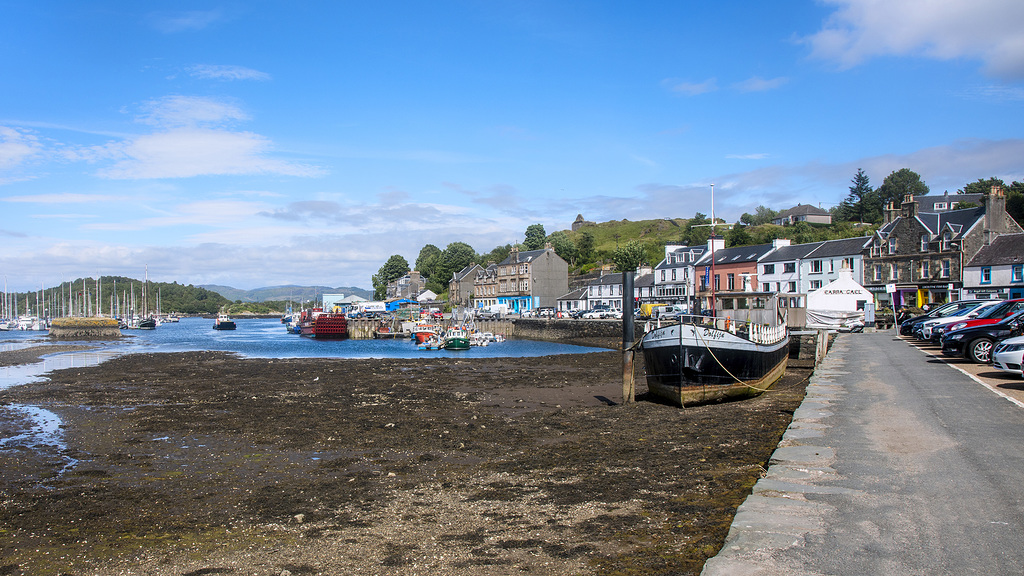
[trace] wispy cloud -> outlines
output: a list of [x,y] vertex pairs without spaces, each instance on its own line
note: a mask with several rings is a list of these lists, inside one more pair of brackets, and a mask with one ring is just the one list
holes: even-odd
[[718,88],[717,81],[714,77],[698,83],[679,80],[677,79],[667,79],[663,81],[663,85],[673,92],[690,96],[693,96],[716,91]]
[[1009,79],[1024,79],[1024,26],[1024,3],[1017,0],[948,0],[941,2],[922,0],[821,0],[837,7],[821,30],[801,40],[811,46],[813,57],[833,62],[845,69],[858,65],[874,57],[890,55],[924,57],[942,60],[969,58],[981,60],[988,75]]
[[270,75],[264,72],[240,66],[218,65],[195,65],[188,69],[192,76],[203,79],[226,80],[251,80],[266,81],[271,79]]
[[0,185],[5,181],[5,173],[21,165],[28,160],[41,152],[43,148],[36,136],[27,132],[4,126],[0,126]]
[[145,102],[136,117],[138,123],[156,127],[156,132],[114,140],[101,145],[70,149],[63,152],[66,159],[109,164],[97,170],[98,177],[113,179],[139,179],[182,178],[206,175],[272,174],[303,177],[315,177],[325,174],[320,167],[274,158],[272,141],[268,138],[251,132],[231,130],[232,124],[249,120],[249,116],[237,105],[220,99],[182,96],[169,96]]
[[733,86],[741,92],[760,92],[778,89],[782,86],[788,83],[789,79],[785,77],[779,77],[770,79],[766,79],[756,76],[737,83]]
[[149,20],[156,29],[167,34],[201,30],[222,19],[223,15],[220,10],[209,10],[207,11],[190,11],[173,13],[169,12],[154,12],[149,15]]
[[732,154],[726,155],[726,158],[732,159],[755,160],[759,160],[764,159],[769,157],[769,154],[765,153],[756,153],[752,154],[747,154],[743,155],[737,154]]
[[1007,86],[989,85],[964,88],[954,92],[958,95],[966,99],[1002,103],[1015,102],[1024,101],[1024,88]]
[[4,198],[0,198],[0,201],[23,203],[52,204],[60,204],[95,203],[100,202],[115,201],[117,198],[113,196],[76,193],[52,193],[50,194],[40,194],[16,196]]

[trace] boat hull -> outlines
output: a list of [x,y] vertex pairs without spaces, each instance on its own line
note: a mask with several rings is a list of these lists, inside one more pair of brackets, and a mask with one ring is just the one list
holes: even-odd
[[219,321],[214,324],[213,328],[216,330],[236,330],[236,325],[234,321]]
[[470,350],[470,342],[468,338],[455,337],[457,338],[447,338],[444,343],[444,348],[447,350]]
[[789,336],[770,344],[759,344],[726,331],[709,326],[678,324],[653,330],[644,336],[642,346],[649,390],[652,395],[677,405],[682,406],[755,396],[769,389],[785,373],[789,352]]
[[347,318],[342,314],[327,313],[316,316],[313,322],[311,335],[315,338],[320,339],[338,339],[347,338]]

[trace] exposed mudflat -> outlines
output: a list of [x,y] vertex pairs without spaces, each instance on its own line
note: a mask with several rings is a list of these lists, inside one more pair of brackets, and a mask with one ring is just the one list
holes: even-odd
[[40,406],[61,416],[64,445],[51,449],[0,443],[0,574],[52,575],[175,574],[298,575],[302,574],[475,575],[530,574],[696,574],[722,544],[736,509],[758,478],[802,398],[808,369],[792,369],[773,391],[751,400],[681,410],[645,400],[641,359],[637,360],[639,403],[621,407],[621,352],[528,358],[407,360],[245,359],[218,352],[128,355],[91,367],[54,371],[46,382],[0,390],[0,438],[11,438],[25,422],[11,414],[10,404]]

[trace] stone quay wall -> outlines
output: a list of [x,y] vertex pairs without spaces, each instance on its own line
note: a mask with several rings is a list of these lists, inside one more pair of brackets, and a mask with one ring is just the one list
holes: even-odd
[[61,318],[53,320],[49,329],[49,336],[54,339],[63,340],[116,339],[122,336],[117,321],[113,319],[91,318]]

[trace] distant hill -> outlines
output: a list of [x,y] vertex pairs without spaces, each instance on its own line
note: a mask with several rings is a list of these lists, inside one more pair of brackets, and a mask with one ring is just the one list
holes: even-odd
[[251,290],[243,290],[227,286],[213,285],[204,285],[199,287],[219,294],[230,301],[253,302],[276,301],[301,301],[312,300],[325,293],[351,295],[355,295],[368,299],[372,299],[373,291],[356,287],[299,286],[290,285],[258,288]]

